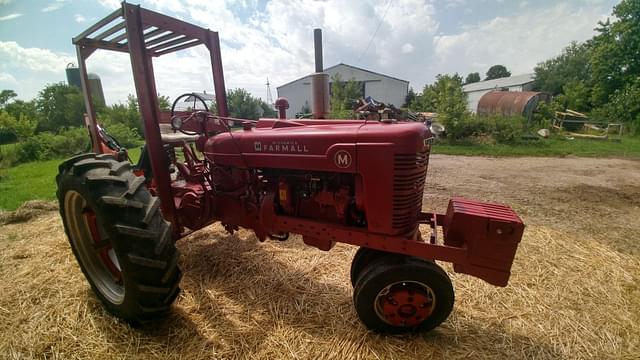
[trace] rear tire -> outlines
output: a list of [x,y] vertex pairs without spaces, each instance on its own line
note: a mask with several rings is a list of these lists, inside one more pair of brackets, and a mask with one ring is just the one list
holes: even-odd
[[379,258],[365,266],[354,287],[354,303],[357,314],[366,327],[376,332],[385,333],[401,333],[410,331],[425,332],[433,329],[445,321],[453,309],[454,299],[454,290],[450,279],[443,269],[435,263],[407,256],[396,256],[392,255]]
[[128,161],[118,162],[112,155],[83,154],[66,161],[59,166],[59,173],[56,180],[58,187],[57,195],[65,230],[73,252],[84,274],[95,293],[110,313],[129,322],[135,323],[159,317],[168,310],[178,295],[181,272],[177,266],[178,252],[171,237],[170,225],[163,218],[159,210],[159,199],[152,196],[144,185],[146,179],[134,175]]

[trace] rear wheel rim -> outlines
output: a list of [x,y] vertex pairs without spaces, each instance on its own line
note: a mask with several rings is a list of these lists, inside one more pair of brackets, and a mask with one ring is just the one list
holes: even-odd
[[436,297],[434,292],[430,287],[423,283],[415,281],[399,281],[391,284],[382,289],[376,297],[374,306],[377,316],[387,324],[398,327],[414,327],[419,325],[431,316],[436,306]]
[[88,204],[85,198],[79,193],[75,191],[68,191],[65,196],[65,216],[69,231],[69,237],[83,267],[91,281],[101,294],[110,302],[114,304],[120,304],[124,301],[125,289],[120,264],[110,241],[106,235],[103,228],[97,220],[95,212]]

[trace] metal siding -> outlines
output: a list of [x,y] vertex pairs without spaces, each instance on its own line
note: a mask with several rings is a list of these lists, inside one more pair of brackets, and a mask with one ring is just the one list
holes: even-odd
[[[378,101],[394,105],[398,107],[402,106],[406,97],[408,89],[408,85],[406,82],[374,74],[347,66],[342,64],[328,69],[325,71],[331,78],[338,72],[344,82],[352,79],[365,82],[365,96],[371,96]],[[285,97],[288,99],[290,106],[286,113],[289,118],[293,117],[304,105],[306,101],[311,106],[311,94],[310,77],[305,77],[277,88],[278,97]]]

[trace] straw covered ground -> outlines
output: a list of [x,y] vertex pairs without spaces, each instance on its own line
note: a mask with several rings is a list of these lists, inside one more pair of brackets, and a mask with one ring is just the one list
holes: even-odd
[[338,244],[330,253],[303,246],[298,236],[287,242],[259,242],[248,230],[229,235],[217,224],[179,241],[183,291],[168,318],[135,329],[107,315],[84,279],[69,248],[58,214],[42,204],[31,204],[35,216],[26,222],[16,223],[31,216],[8,217],[5,213],[0,230],[0,358],[164,358],[245,358],[268,359],[293,358],[380,359],[471,358],[635,358],[640,351],[640,162],[614,159],[503,159],[433,156],[424,200],[424,209],[443,211],[450,196],[459,195],[509,203],[520,213],[528,225],[513,267],[510,285],[500,289],[468,276],[456,274],[445,264],[456,289],[456,305],[450,318],[437,330],[423,335],[381,336],[367,332],[359,322],[352,307],[348,271],[355,248]]

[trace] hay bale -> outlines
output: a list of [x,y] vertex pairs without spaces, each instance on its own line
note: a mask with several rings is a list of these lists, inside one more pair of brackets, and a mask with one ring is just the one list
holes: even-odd
[[58,210],[58,205],[56,201],[36,200],[31,200],[26,202],[17,209],[13,211],[0,211],[0,225],[18,223],[26,222],[36,217],[49,212]]

